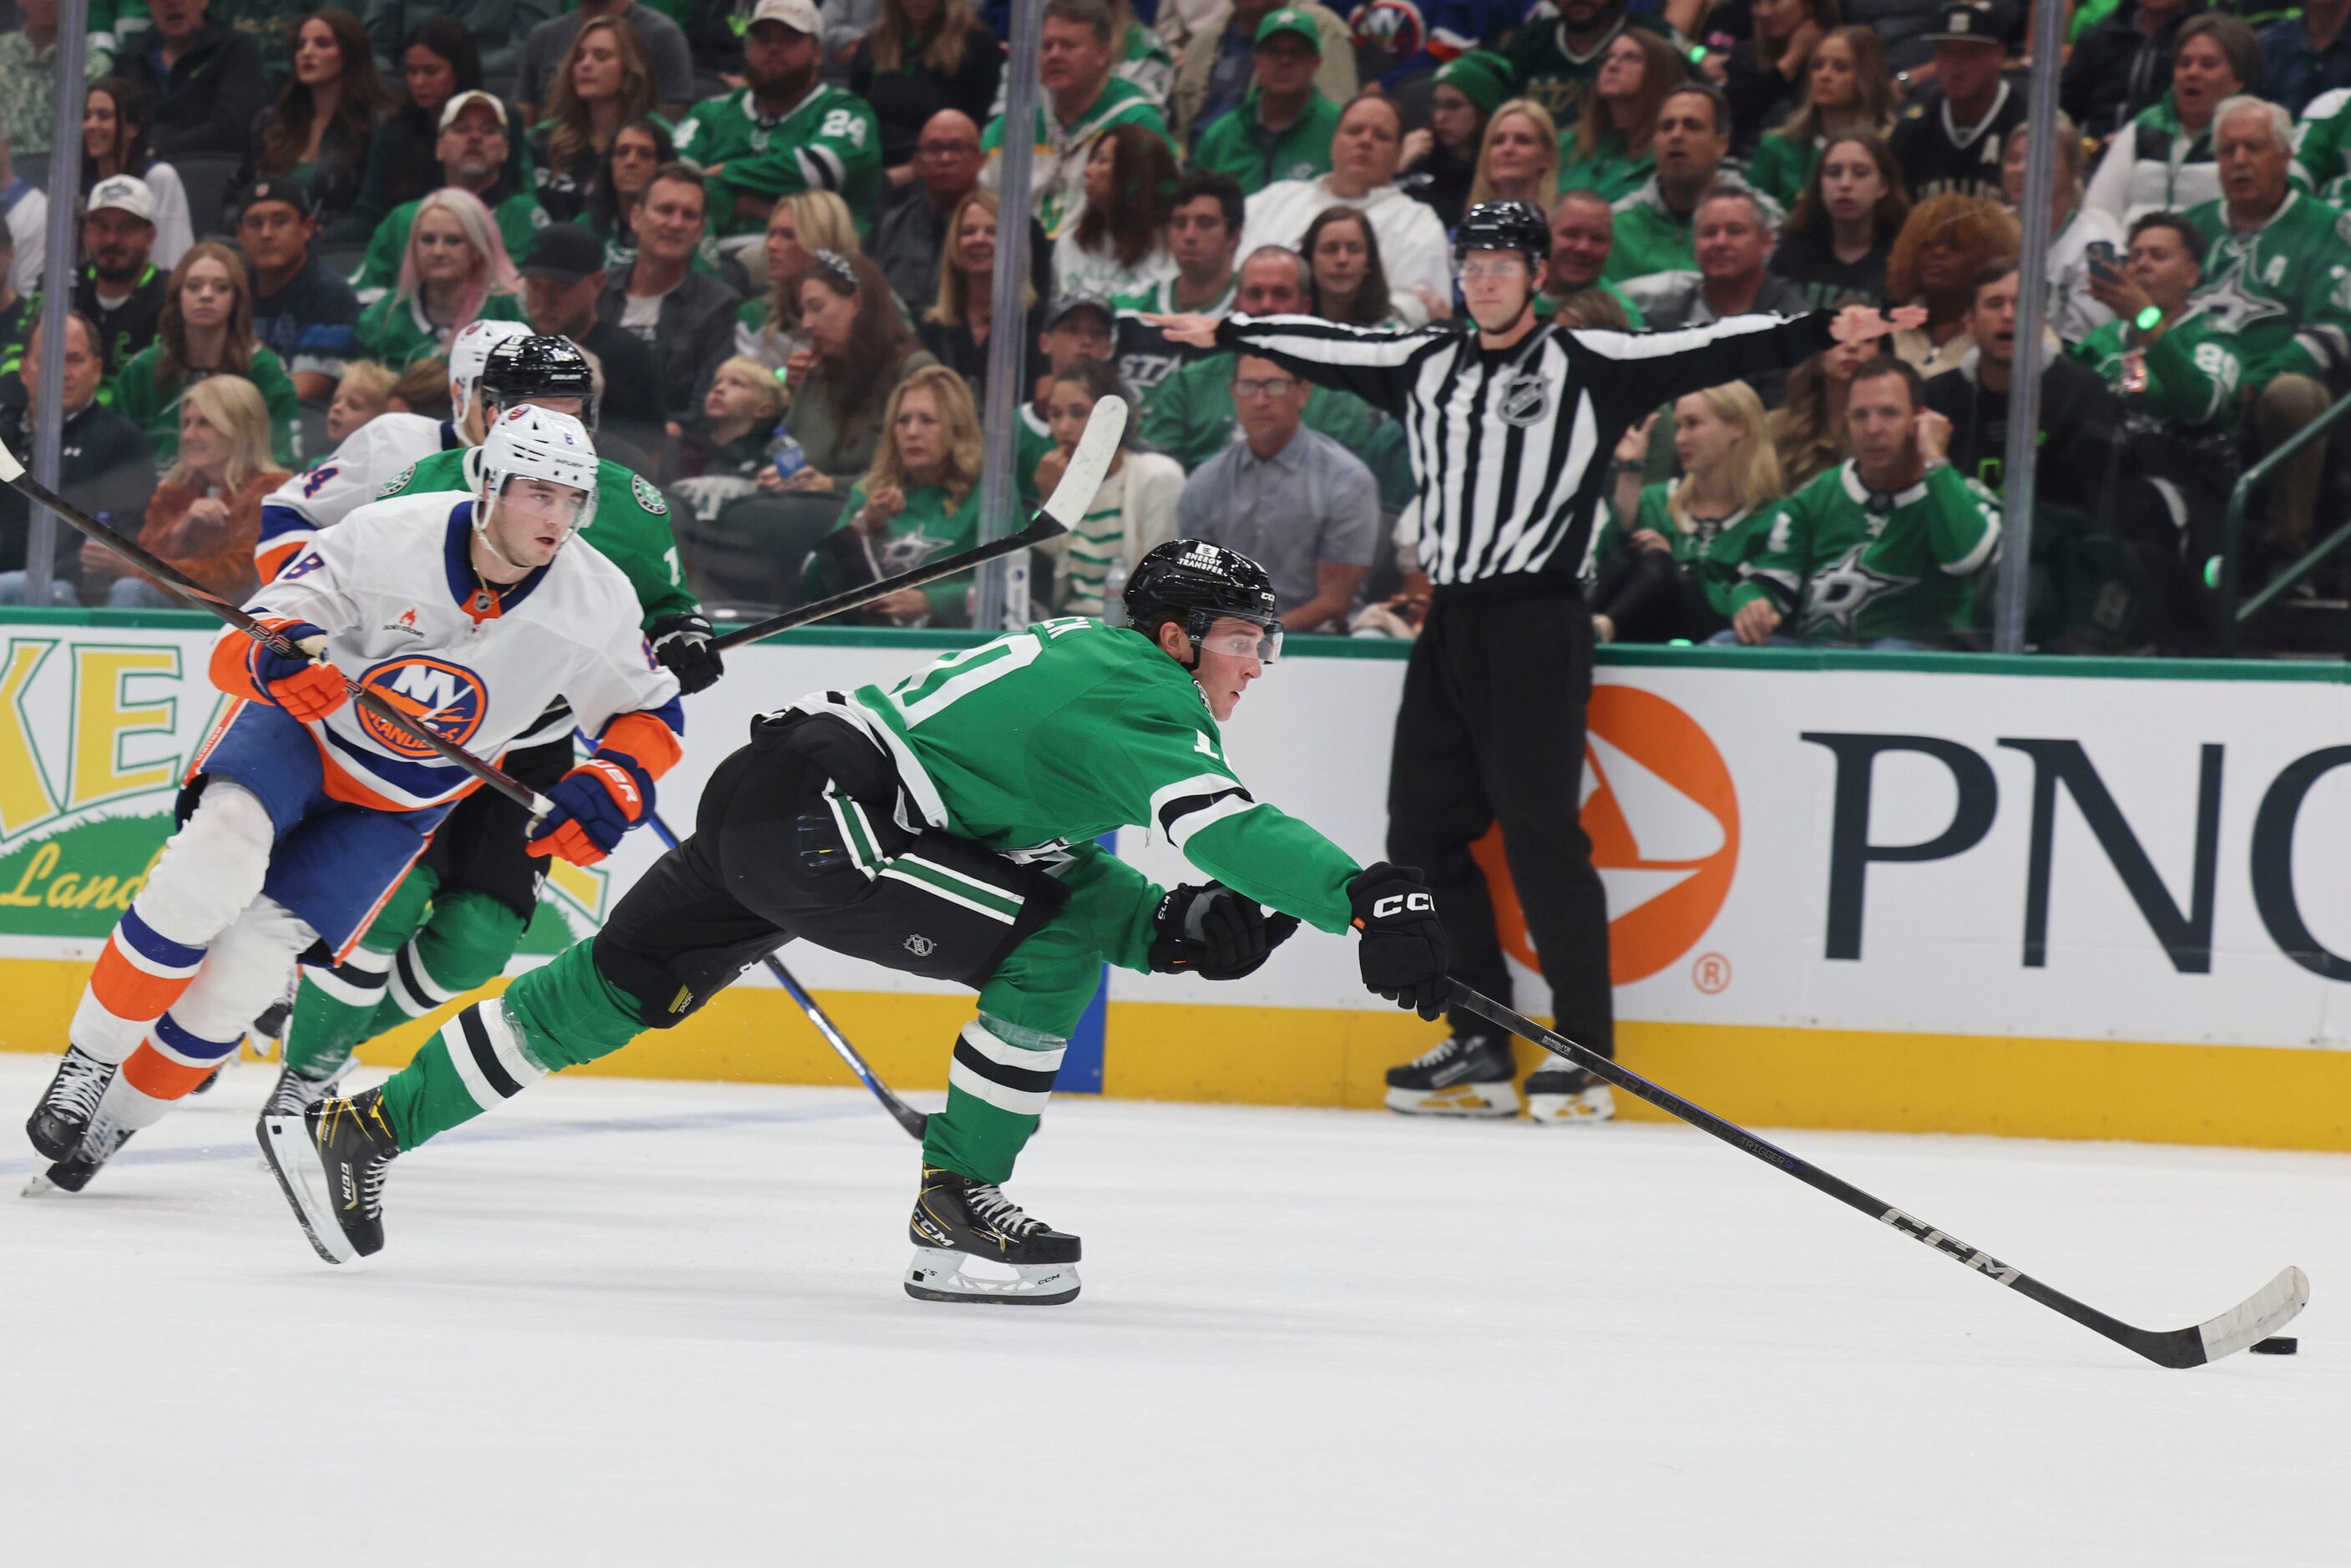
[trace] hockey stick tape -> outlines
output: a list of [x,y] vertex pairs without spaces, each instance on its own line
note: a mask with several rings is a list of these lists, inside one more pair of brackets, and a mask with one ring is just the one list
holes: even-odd
[[26,470],[4,443],[0,443],[0,483],[13,484],[24,476]]

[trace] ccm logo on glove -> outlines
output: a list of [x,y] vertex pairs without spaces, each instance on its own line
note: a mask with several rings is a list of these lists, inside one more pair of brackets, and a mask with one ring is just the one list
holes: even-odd
[[1366,988],[1431,1020],[1442,1012],[1448,996],[1449,943],[1419,870],[1380,862],[1365,869],[1353,879],[1347,890],[1359,937],[1359,969]]
[[1375,901],[1371,914],[1374,919],[1387,919],[1408,911],[1434,913],[1433,896],[1423,891],[1405,894],[1385,896]]

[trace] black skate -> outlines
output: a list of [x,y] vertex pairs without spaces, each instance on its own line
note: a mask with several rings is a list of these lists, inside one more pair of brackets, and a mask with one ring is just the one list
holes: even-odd
[[120,1150],[135,1131],[120,1126],[111,1113],[101,1113],[92,1123],[73,1152],[66,1158],[53,1163],[27,1190],[28,1195],[40,1191],[40,1182],[72,1194],[83,1190],[105,1163]]
[[1555,1057],[1547,1057],[1545,1063],[1530,1075],[1525,1084],[1530,1117],[1539,1124],[1592,1124],[1613,1118],[1614,1108],[1611,1088],[1585,1068]]
[[336,1083],[333,1079],[315,1080],[303,1076],[290,1068],[282,1068],[262,1111],[263,1116],[278,1115],[299,1117],[312,1106],[334,1097]]
[[[917,1250],[904,1281],[907,1294],[920,1301],[1014,1304],[1059,1304],[1075,1299],[1081,1286],[1075,1267],[1081,1257],[1081,1239],[1056,1231],[1025,1212],[996,1186],[926,1166],[908,1230]],[[967,1274],[964,1264],[975,1259],[1009,1267],[1016,1277]]]
[[401,1151],[381,1107],[381,1091],[371,1090],[350,1099],[326,1099],[298,1114],[264,1112],[256,1132],[264,1154],[316,1251],[329,1263],[341,1263],[379,1251],[382,1246],[381,1192],[387,1166]]
[[50,1161],[68,1161],[75,1155],[117,1070],[77,1048],[69,1047],[48,1087],[26,1124],[26,1134],[37,1152]]
[[1489,1032],[1457,1032],[1414,1061],[1387,1071],[1385,1103],[1389,1108],[1408,1114],[1463,1117],[1511,1117],[1520,1106],[1514,1086],[1516,1068],[1508,1037]]

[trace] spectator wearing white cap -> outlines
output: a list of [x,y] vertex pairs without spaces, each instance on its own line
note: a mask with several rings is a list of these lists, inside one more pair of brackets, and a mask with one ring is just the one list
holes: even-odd
[[132,175],[116,175],[99,182],[91,191],[82,228],[83,250],[89,260],[75,285],[73,305],[98,327],[99,354],[105,374],[110,378],[154,340],[167,297],[166,279],[154,265],[156,197],[143,180]]
[[[537,233],[549,221],[532,192],[517,181],[508,166],[509,126],[506,107],[492,94],[476,89],[452,96],[442,110],[436,151],[445,187],[455,187],[479,198],[491,213],[508,256],[518,264],[528,258]],[[371,237],[365,259],[353,282],[363,304],[371,304],[394,287],[421,199],[396,206]]]
[[578,7],[542,23],[531,30],[522,47],[517,94],[526,124],[536,121],[550,100],[553,75],[586,21],[606,16],[624,21],[637,31],[650,61],[657,96],[665,115],[675,116],[694,99],[694,69],[689,47],[682,28],[670,17],[634,0],[581,0]]
[[859,97],[821,81],[820,19],[814,0],[759,0],[744,36],[745,89],[702,101],[676,128],[677,156],[701,167],[711,187],[711,230],[743,249],[762,233],[776,199],[807,190],[830,190],[843,197],[862,233],[874,220],[882,180],[881,131],[874,110]]

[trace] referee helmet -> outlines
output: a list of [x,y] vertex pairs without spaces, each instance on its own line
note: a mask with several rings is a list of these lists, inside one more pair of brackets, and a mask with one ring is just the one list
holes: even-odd
[[1552,246],[1548,222],[1533,204],[1520,201],[1482,202],[1470,206],[1457,227],[1453,255],[1456,267],[1463,263],[1470,252],[1479,250],[1516,251],[1524,255],[1531,272],[1540,272],[1545,265]]

